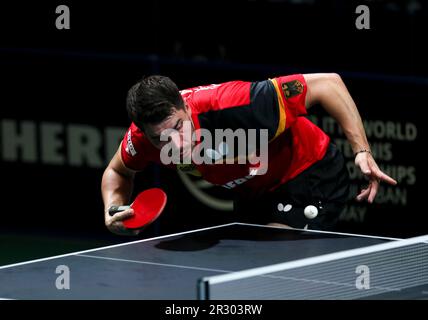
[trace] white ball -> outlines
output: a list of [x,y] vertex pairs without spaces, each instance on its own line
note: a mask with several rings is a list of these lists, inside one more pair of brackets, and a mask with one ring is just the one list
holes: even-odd
[[309,219],[314,219],[318,214],[318,210],[315,206],[311,205],[305,207],[304,211],[304,215]]
[[291,204],[287,204],[286,206],[285,204],[283,211],[286,212],[290,211],[292,209],[292,205]]
[[285,206],[281,203],[278,203],[277,207],[278,211],[283,211],[284,207]]

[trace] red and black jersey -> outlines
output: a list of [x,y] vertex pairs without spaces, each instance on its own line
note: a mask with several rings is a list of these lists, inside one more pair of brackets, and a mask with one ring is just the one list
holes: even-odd
[[[305,98],[307,89],[305,80],[302,75],[291,75],[258,82],[235,81],[192,88],[180,91],[185,102],[191,109],[193,122],[196,129],[206,129],[213,133],[217,129],[254,129],[258,130],[263,129],[267,130],[269,143],[268,148],[268,168],[266,173],[262,175],[249,175],[251,164],[203,164],[193,166],[193,172],[212,183],[250,195],[254,195],[274,190],[280,185],[293,178],[323,157],[326,151],[330,139],[323,131],[306,118]],[[139,129],[132,123],[123,139],[121,155],[125,165],[131,169],[141,170],[150,162],[160,163],[160,151],[154,147]],[[177,169],[184,169],[189,167],[177,165]]]

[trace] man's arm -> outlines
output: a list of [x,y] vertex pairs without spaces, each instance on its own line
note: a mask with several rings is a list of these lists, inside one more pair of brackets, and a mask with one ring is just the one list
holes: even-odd
[[332,73],[327,74],[309,74],[303,75],[307,84],[306,107],[308,108],[315,104],[320,104],[339,124],[343,130],[351,146],[355,156],[355,163],[369,180],[369,186],[365,189],[357,196],[357,200],[361,200],[368,199],[368,203],[372,203],[378,190],[380,181],[395,185],[396,181],[381,171],[375,161],[370,151],[370,146],[368,142],[360,115],[356,106],[344,83],[339,75]]
[[135,172],[127,168],[124,164],[121,157],[121,144],[105,170],[102,179],[101,186],[102,196],[104,204],[105,223],[108,229],[112,232],[121,235],[137,235],[139,230],[129,230],[124,227],[122,221],[127,218],[131,217],[133,214],[133,210],[129,209],[111,216],[108,214],[108,208],[112,205],[125,205],[129,203],[133,188],[133,184]]

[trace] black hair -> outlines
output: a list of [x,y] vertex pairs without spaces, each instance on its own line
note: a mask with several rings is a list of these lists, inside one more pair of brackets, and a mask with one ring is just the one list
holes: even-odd
[[144,131],[144,124],[156,124],[161,122],[173,113],[174,109],[184,109],[184,102],[177,86],[170,78],[158,75],[151,75],[153,76],[143,77],[139,82],[132,86],[128,92],[126,106],[129,118],[133,121],[135,125]]

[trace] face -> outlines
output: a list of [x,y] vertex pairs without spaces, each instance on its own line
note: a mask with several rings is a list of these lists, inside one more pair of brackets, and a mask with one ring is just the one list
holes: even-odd
[[[150,142],[159,150],[168,143],[173,143],[174,147],[178,149],[183,157],[190,157],[192,148],[195,144],[191,138],[194,131],[194,127],[191,118],[191,109],[186,105],[184,109],[179,110],[175,109],[171,115],[159,124],[145,124],[145,133]],[[178,134],[169,135],[169,141],[161,141],[161,133],[169,129],[177,130]],[[187,128],[189,132],[185,132],[186,128]]]

